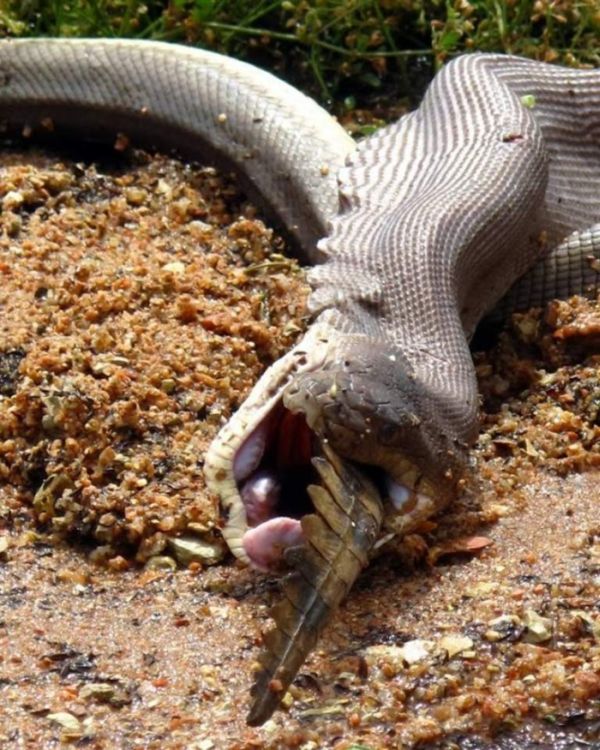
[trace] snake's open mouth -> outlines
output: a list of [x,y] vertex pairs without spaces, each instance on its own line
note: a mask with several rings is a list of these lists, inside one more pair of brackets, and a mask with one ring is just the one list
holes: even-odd
[[[317,438],[309,427],[303,414],[290,412],[280,402],[263,418],[238,447],[233,460],[233,475],[246,517],[247,528],[242,538],[242,546],[249,560],[256,568],[267,571],[276,569],[281,565],[286,548],[303,544],[304,540],[300,519],[314,510],[307,487],[318,479],[311,460],[317,452]],[[414,464],[408,460],[399,457],[398,461],[402,474],[402,483],[394,481],[389,474],[373,468],[366,470],[379,489],[380,495],[389,507],[390,514],[402,526],[413,517],[430,513],[431,496],[423,486],[422,476]]]
[[285,548],[302,544],[303,540],[300,518],[313,509],[307,490],[308,486],[316,475],[310,460],[314,454],[314,437],[302,414],[294,414],[279,404],[265,417],[245,439],[236,452],[233,462],[233,474],[245,511],[248,528],[242,539],[243,548],[253,565],[259,569],[270,570],[279,566]]
[[[288,555],[286,550],[306,544],[302,528],[307,516],[317,512],[311,499],[321,480],[314,466],[314,459],[330,448],[342,461],[354,465],[375,487],[385,506],[383,537],[402,536],[414,529],[440,505],[440,491],[450,498],[451,480],[444,479],[436,440],[430,441],[414,415],[417,407],[409,402],[410,411],[396,411],[390,406],[389,389],[370,380],[344,381],[344,370],[335,369],[333,380],[326,358],[334,356],[329,345],[332,335],[328,326],[315,323],[310,333],[279,361],[265,372],[243,405],[224,426],[206,453],[204,467],[208,488],[220,497],[224,516],[223,535],[235,557],[263,570],[277,569]],[[398,375],[390,372],[387,380],[396,384]],[[409,393],[414,382],[401,383]]]

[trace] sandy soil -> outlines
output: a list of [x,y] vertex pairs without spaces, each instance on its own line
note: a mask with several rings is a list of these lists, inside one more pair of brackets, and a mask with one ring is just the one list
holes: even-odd
[[[301,671],[280,711],[260,730],[244,726],[252,669],[278,588],[278,580],[239,567],[222,549],[214,500],[202,493],[199,454],[259,370],[292,341],[302,323],[303,283],[274,252],[282,249],[247,206],[213,175],[139,157],[125,170],[109,161],[94,167],[29,153],[24,169],[15,155],[5,161],[0,269],[3,274],[0,436],[0,747],[49,749],[67,743],[89,748],[183,748],[193,750],[271,748],[374,750],[378,748],[567,748],[598,746],[600,733],[600,445],[597,337],[600,306],[577,301],[515,318],[494,348],[475,357],[486,409],[471,482],[455,508],[370,565]],[[191,561],[172,542],[181,537],[201,546]],[[214,367],[237,364],[239,375],[225,383]],[[138,337],[125,352],[122,333],[138,327]],[[212,243],[202,255],[218,276],[211,277],[195,254]],[[76,268],[85,270],[77,288],[69,287]],[[102,320],[86,317],[101,301]],[[83,231],[84,246],[69,240]]]

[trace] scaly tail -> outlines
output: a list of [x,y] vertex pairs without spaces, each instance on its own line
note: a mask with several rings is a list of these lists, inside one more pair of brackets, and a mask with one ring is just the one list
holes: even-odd
[[305,539],[304,545],[287,550],[285,558],[294,571],[284,583],[284,599],[274,607],[272,614],[276,627],[268,632],[263,640],[265,648],[260,657],[261,668],[250,693],[254,699],[246,722],[252,726],[261,725],[272,715],[299,669],[316,643],[324,627],[352,586],[360,572],[368,563],[368,555],[376,540],[382,523],[383,510],[377,489],[359,469],[337,457],[329,447],[323,446],[323,455],[312,459],[321,480],[321,484],[309,486],[308,491],[315,508],[315,513],[303,517],[301,521]]

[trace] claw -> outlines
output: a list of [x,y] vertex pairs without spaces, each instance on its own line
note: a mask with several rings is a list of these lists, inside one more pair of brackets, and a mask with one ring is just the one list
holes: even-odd
[[272,715],[299,669],[316,643],[323,629],[350,589],[360,572],[368,564],[368,555],[376,540],[382,523],[383,509],[377,490],[368,478],[355,466],[341,459],[327,446],[322,445],[323,454],[312,459],[321,480],[320,485],[310,485],[309,490],[316,512],[301,518],[304,545],[289,548],[284,555],[293,571],[283,585],[284,598],[271,612],[276,625],[264,637],[264,650],[259,659],[261,666],[251,692],[253,699],[247,722],[251,726],[261,725]]

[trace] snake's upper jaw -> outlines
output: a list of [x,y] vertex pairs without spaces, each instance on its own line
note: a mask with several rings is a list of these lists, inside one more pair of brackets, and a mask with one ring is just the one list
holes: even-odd
[[382,490],[394,492],[394,484],[436,499],[436,505],[442,505],[456,494],[457,484],[465,470],[468,446],[456,438],[436,398],[415,376],[409,363],[404,361],[401,352],[391,353],[387,345],[378,346],[358,341],[348,342],[343,357],[314,371],[299,373],[284,392],[284,405],[292,411],[303,411],[311,429],[328,442],[345,458],[364,465],[374,466],[383,472]]

